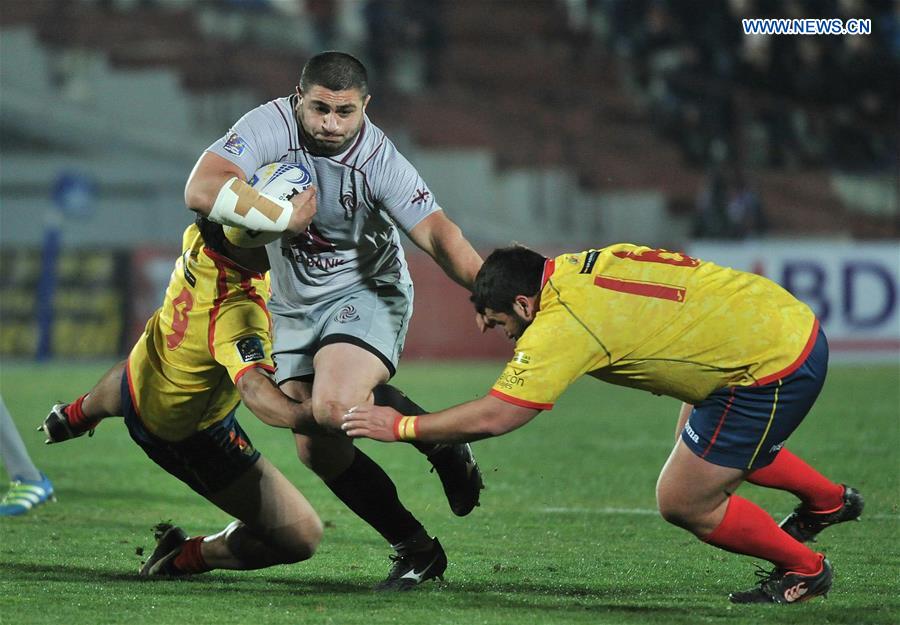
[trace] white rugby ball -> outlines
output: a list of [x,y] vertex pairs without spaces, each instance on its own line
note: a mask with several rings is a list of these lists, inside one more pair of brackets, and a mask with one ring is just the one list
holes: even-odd
[[[281,200],[285,200],[309,187],[312,181],[310,173],[301,164],[281,163],[272,163],[259,168],[247,183],[261,193]],[[260,247],[280,238],[284,233],[249,230],[227,225],[223,227],[224,233],[229,242],[239,247],[249,248]]]

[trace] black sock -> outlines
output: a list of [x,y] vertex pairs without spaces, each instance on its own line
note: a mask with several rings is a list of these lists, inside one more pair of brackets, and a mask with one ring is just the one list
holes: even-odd
[[[377,386],[373,390],[373,396],[375,405],[391,407],[405,416],[415,416],[429,413],[413,401],[399,389],[389,384],[382,384]],[[409,441],[414,447],[427,456],[434,452],[438,446],[437,444],[415,441]]]
[[431,549],[435,541],[427,534],[424,529],[406,539],[401,543],[394,544],[390,545],[401,555],[426,551]]
[[395,485],[381,467],[357,448],[353,462],[341,475],[326,484],[339,499],[387,540],[392,545],[398,544],[424,530],[423,526],[400,502]]

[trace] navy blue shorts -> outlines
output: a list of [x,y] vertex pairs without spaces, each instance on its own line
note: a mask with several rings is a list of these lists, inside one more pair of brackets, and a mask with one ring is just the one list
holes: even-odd
[[695,406],[681,434],[682,440],[696,455],[717,465],[749,470],[763,467],[771,463],[790,435],[800,424],[815,402],[825,381],[828,364],[828,346],[826,338],[820,327],[815,341],[807,357],[798,368],[783,378],[761,386],[741,387],[728,387],[716,390]]
[[144,426],[134,406],[127,381],[127,373],[123,373],[121,391],[124,420],[131,437],[155,463],[185,483],[202,496],[207,496],[217,492],[230,484],[255,464],[260,455],[235,418],[236,407],[222,420],[203,430],[197,432],[185,439],[177,442],[167,441],[152,434]]

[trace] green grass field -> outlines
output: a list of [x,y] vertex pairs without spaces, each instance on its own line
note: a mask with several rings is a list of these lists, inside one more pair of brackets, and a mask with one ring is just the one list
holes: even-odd
[[[829,598],[795,606],[731,606],[726,595],[753,583],[753,560],[707,547],[654,514],[654,480],[671,447],[678,402],[589,380],[579,381],[557,405],[525,428],[503,438],[474,445],[487,482],[480,507],[467,518],[453,517],[427,462],[408,445],[361,444],[394,478],[404,502],[444,544],[450,560],[445,580],[402,595],[375,594],[369,589],[387,573],[389,549],[378,535],[350,512],[296,460],[289,434],[264,426],[242,408],[241,421],[255,443],[309,498],[326,524],[325,538],[316,557],[305,563],[251,572],[217,571],[187,580],[140,580],[138,548],[152,549],[151,525],[171,518],[192,534],[213,533],[230,519],[145,458],[117,418],[101,424],[95,436],[47,447],[35,429],[55,400],[70,400],[93,385],[104,365],[3,366],[0,389],[38,466],[53,479],[59,499],[24,517],[0,519],[0,622],[7,624],[333,623],[338,624],[594,624],[803,623],[895,624],[900,622],[898,471],[900,467],[899,367],[834,367],[819,403],[788,445],[834,479],[858,486],[868,500],[863,522],[826,530],[818,543],[835,565],[835,585]],[[442,407],[484,394],[500,367],[490,364],[433,364],[406,362],[394,382],[427,408]],[[791,495],[745,485],[740,492],[780,518],[796,504]]]

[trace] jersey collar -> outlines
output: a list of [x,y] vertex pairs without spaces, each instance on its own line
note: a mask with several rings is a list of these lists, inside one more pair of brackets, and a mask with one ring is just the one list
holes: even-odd
[[541,279],[540,288],[539,290],[543,290],[555,270],[555,258],[547,258],[545,261]]

